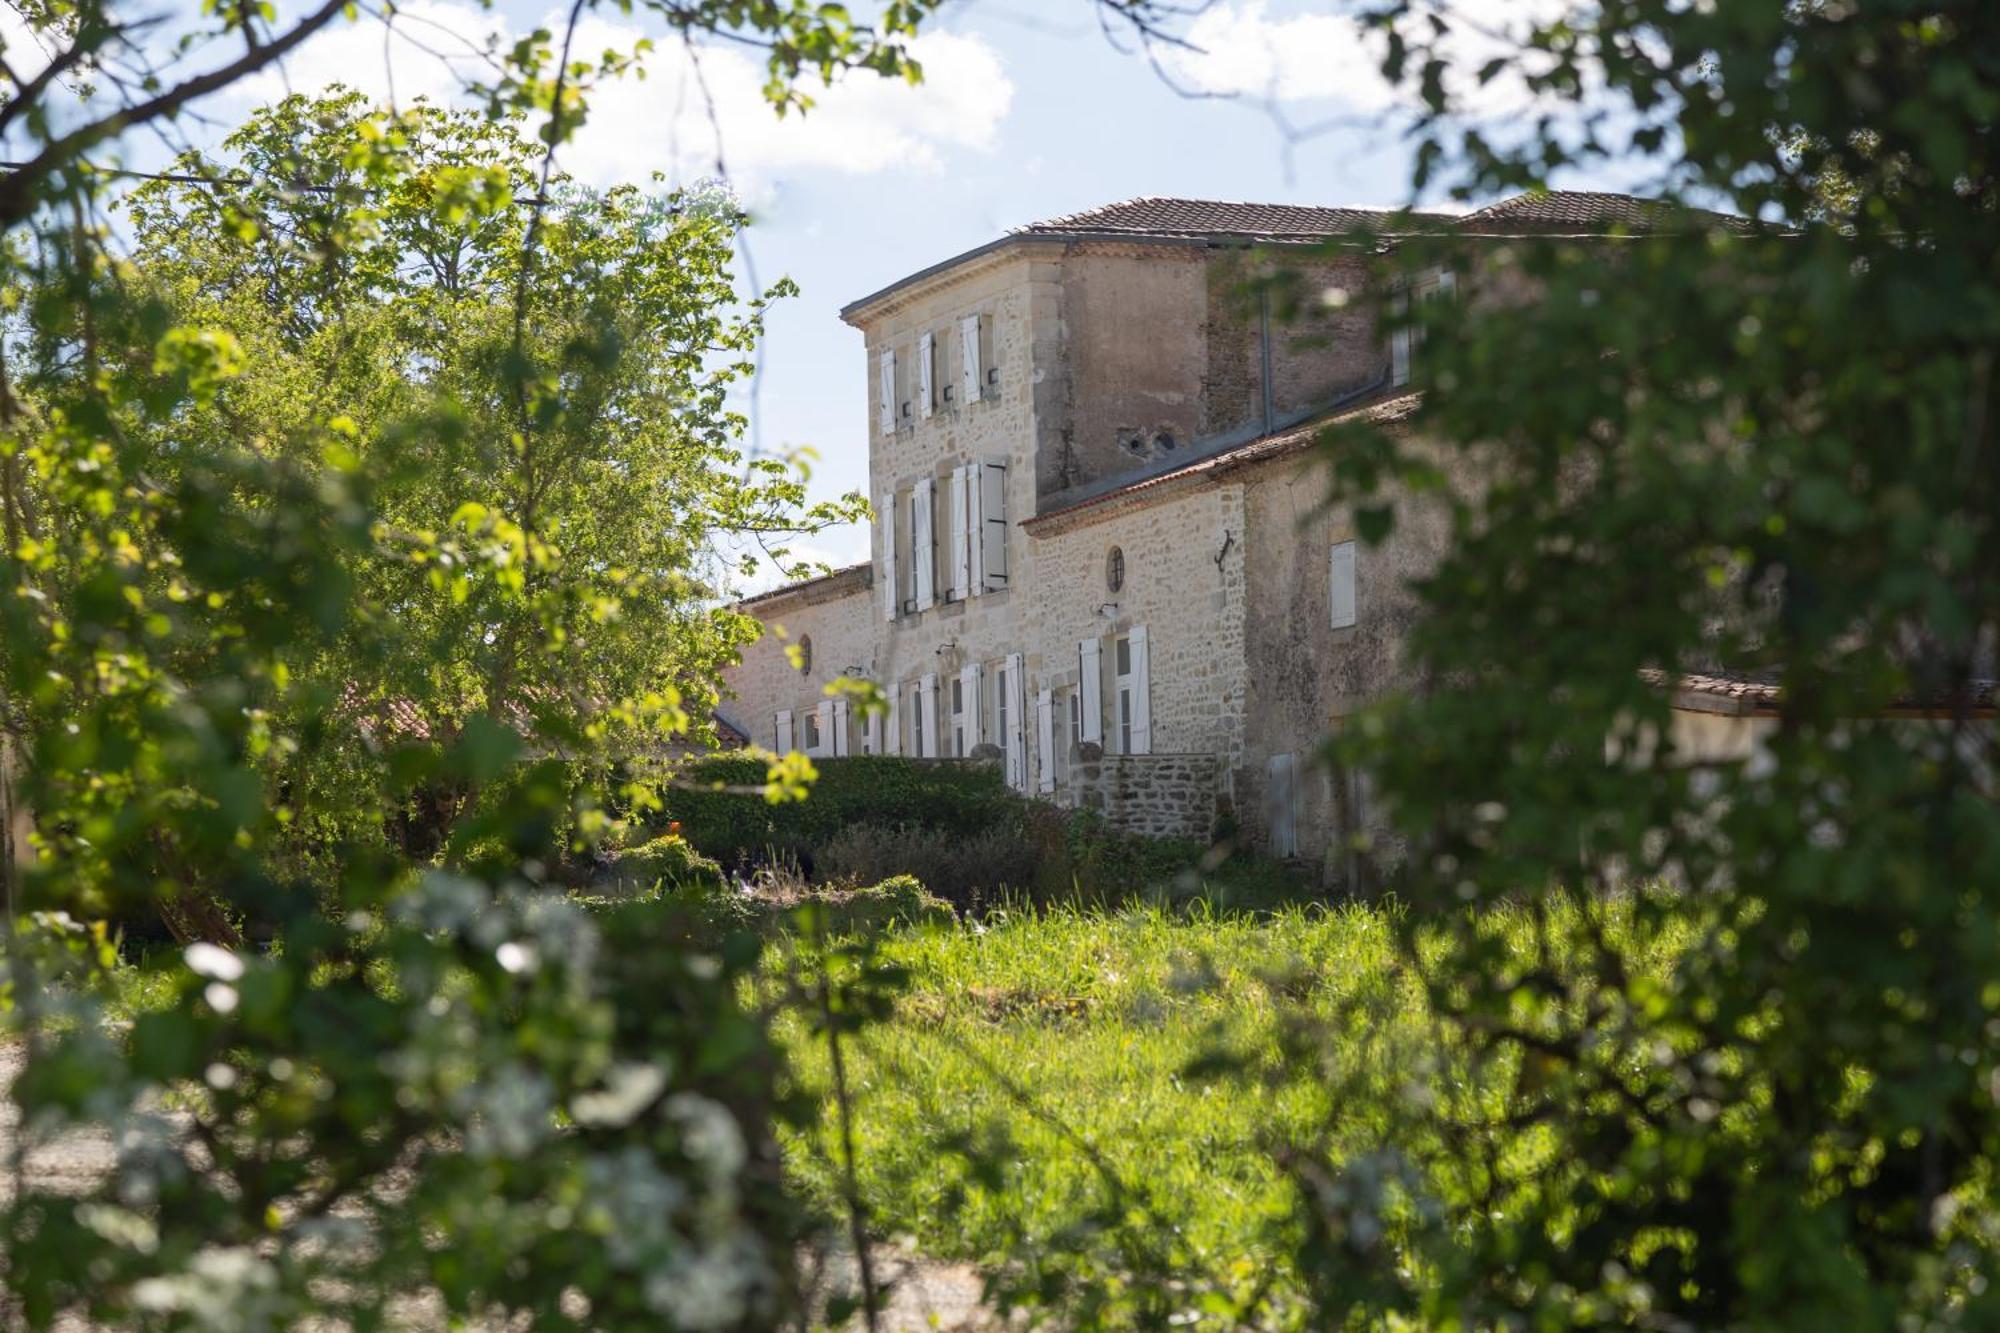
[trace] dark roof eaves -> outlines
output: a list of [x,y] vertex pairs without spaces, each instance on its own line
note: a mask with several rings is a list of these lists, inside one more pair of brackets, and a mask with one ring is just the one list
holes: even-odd
[[734,604],[739,611],[756,606],[763,606],[815,591],[830,589],[842,579],[853,579],[858,586],[841,595],[846,595],[872,586],[872,561],[864,561],[740,599]]

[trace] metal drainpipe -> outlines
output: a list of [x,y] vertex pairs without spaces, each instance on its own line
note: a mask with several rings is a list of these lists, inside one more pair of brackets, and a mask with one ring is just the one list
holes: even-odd
[[1260,289],[1260,348],[1262,395],[1263,431],[1267,435],[1275,429],[1275,396],[1273,380],[1273,358],[1271,342],[1271,307],[1269,291],[1268,287]]

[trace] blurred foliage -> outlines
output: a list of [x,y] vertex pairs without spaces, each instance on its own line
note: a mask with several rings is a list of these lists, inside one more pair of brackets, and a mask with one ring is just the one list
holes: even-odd
[[[1336,493],[1366,538],[1392,540],[1409,505],[1443,505],[1452,537],[1440,564],[1416,585],[1424,613],[1409,646],[1412,690],[1343,731],[1337,759],[1369,768],[1398,833],[1395,887],[1419,908],[1515,901],[1535,920],[1535,954],[1510,958],[1477,914],[1435,944],[1403,940],[1404,965],[1424,978],[1438,1026],[1439,1088],[1359,1092],[1291,1153],[1300,1187],[1301,1257],[1328,1322],[1405,1318],[1432,1327],[1990,1328],[2000,1317],[2000,835],[1990,681],[2000,640],[2000,385],[1993,373],[2000,342],[2000,10],[1982,3],[1638,3],[1568,11],[1481,75],[1523,74],[1538,113],[1483,132],[1452,112],[1448,15],[1410,4],[1381,5],[1391,68],[1439,112],[1419,128],[1416,185],[1476,199],[1601,165],[1732,218],[1668,208],[1610,238],[1417,236],[1395,250],[1393,274],[1452,267],[1460,299],[1413,305],[1423,409],[1408,430],[1342,431],[1326,442]],[[1677,677],[1698,670],[1758,674],[1779,684],[1777,713],[1753,763],[1692,752],[1668,709]],[[1349,1156],[1336,1147],[1359,1116],[1381,1126],[1377,1150]],[[1683,937],[1664,978],[1641,965],[1661,939]],[[1294,1056],[1336,1058],[1341,1026]],[[1630,908],[1628,929],[1605,928],[1612,900]]]
[[[704,584],[725,534],[768,540],[858,512],[858,502],[806,507],[796,460],[748,456],[727,394],[751,366],[768,291],[739,296],[729,276],[739,215],[725,195],[578,190],[495,114],[369,112],[352,96],[284,100],[166,178],[119,197],[86,156],[261,68],[352,8],[337,0],[286,19],[264,4],[168,13],[62,0],[23,11],[30,40],[7,39],[0,118],[14,156],[0,198],[0,893],[9,926],[4,994],[13,1105],[0,1245],[9,1326],[253,1327],[524,1320],[538,1327],[768,1329],[799,1314],[799,1247],[825,1220],[795,1206],[778,1175],[772,1125],[805,1109],[781,1090],[767,1011],[744,1003],[757,943],[661,901],[580,911],[550,876],[621,834],[604,789],[616,761],[704,739],[716,672],[750,628]],[[728,31],[770,43],[774,76],[858,66],[899,73],[911,9],[864,28],[833,6],[794,12],[676,11],[676,31]],[[623,61],[570,60],[543,31],[488,64],[492,110],[542,110],[545,145],[574,130],[588,83]],[[820,1014],[877,1014],[875,973],[843,962],[839,977],[798,977]],[[113,925],[156,912],[183,945],[119,966]],[[116,1160],[78,1180],[25,1169],[32,1153],[107,1142]],[[780,759],[754,781],[796,794],[811,768]]]

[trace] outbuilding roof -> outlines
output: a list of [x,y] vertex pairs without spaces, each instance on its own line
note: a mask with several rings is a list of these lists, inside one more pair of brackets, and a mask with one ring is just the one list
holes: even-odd
[[1145,196],[1032,223],[1013,229],[1012,235],[1127,235],[1178,238],[1235,238],[1274,241],[1309,241],[1381,226],[1399,215],[1383,209],[1267,204]]

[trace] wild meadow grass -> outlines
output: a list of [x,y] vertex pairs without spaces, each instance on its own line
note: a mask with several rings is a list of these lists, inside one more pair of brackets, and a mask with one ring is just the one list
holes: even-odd
[[[897,933],[882,945],[883,959],[910,972],[893,1018],[854,1040],[849,1060],[859,1192],[874,1223],[934,1256],[1021,1269],[1046,1259],[1089,1281],[1134,1281],[1149,1268],[1201,1274],[1229,1286],[1281,1277],[1289,1244],[1289,1190],[1270,1149],[1281,1142],[1308,1139],[1330,1119],[1332,1083],[1282,1066],[1282,1027],[1310,1014],[1327,1021],[1373,990],[1391,1027],[1413,1022],[1422,1008],[1416,987],[1396,974],[1391,926],[1384,909],[1310,906],[1257,916],[1138,907],[1115,912],[1017,911],[968,928]],[[839,1207],[841,1174],[835,1109],[830,1104],[820,1132],[788,1144],[795,1173],[825,1206]],[[793,1023],[785,1034],[805,1089],[827,1095],[827,1047]]]

